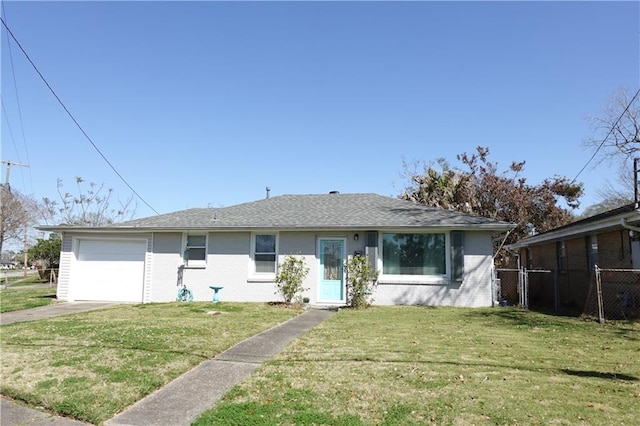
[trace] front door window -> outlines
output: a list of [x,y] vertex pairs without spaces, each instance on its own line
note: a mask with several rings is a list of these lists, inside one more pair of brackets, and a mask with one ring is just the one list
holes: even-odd
[[343,267],[344,257],[344,240],[340,239],[322,239],[319,246],[320,254],[320,290],[319,299],[323,301],[344,302],[344,292]]

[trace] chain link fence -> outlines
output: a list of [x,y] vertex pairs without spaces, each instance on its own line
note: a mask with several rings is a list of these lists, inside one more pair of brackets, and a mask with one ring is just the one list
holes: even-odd
[[608,320],[640,320],[640,270],[626,269],[601,269],[596,267],[594,271],[574,270],[557,271],[556,270],[495,269],[496,302],[503,306],[516,306],[533,310],[548,311],[564,315],[592,317],[601,322]]
[[584,315],[595,318],[600,322],[607,320],[640,320],[640,270],[634,269],[602,269],[596,266],[584,309]]

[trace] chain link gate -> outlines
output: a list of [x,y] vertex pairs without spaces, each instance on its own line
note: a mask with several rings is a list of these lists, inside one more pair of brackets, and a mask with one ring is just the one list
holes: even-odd
[[550,275],[554,271],[548,270],[506,269],[495,269],[494,278],[494,292],[496,302],[501,306],[517,306],[526,309],[530,308],[530,302],[533,298],[534,304],[548,303],[547,301],[550,297],[555,304],[557,300],[557,284],[555,279],[549,280]]
[[593,279],[590,287],[583,315],[596,318],[601,324],[606,320],[640,320],[640,269],[602,269],[596,266]]

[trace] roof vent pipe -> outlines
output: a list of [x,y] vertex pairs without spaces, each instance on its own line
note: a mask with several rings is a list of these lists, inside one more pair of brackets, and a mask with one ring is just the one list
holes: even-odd
[[270,187],[266,187],[266,199],[269,199],[270,197]]

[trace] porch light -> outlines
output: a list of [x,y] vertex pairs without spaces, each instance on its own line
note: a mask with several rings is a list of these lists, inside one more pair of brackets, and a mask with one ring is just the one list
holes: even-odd
[[357,233],[355,233],[353,239],[354,237],[354,241],[358,241],[359,237],[359,234]]

